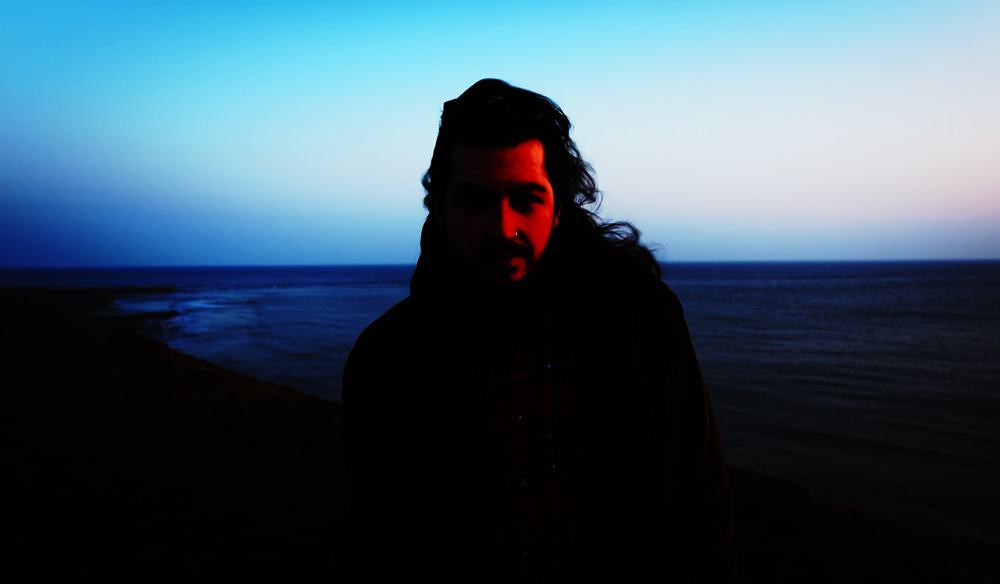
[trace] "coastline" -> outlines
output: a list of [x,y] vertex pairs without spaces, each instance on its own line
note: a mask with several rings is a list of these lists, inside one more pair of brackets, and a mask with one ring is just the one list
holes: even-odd
[[270,578],[306,581],[331,574],[336,548],[332,527],[339,523],[334,496],[337,489],[336,455],[341,405],[225,369],[135,334],[142,324],[170,314],[151,314],[128,317],[95,317],[90,314],[129,289],[33,290],[0,289],[7,313],[0,328],[0,378],[4,434],[13,447],[6,460],[15,493],[6,499],[5,528],[12,541],[4,548],[6,566],[21,566],[37,580],[66,577],[104,580],[110,575],[158,579]]
[[[341,404],[233,372],[142,337],[143,324],[173,317],[169,312],[119,317],[92,315],[119,296],[152,289],[116,288],[92,289],[0,288],[4,316],[0,330],[0,375],[5,435],[13,448],[7,457],[16,495],[8,500],[9,565],[24,563],[36,574],[101,579],[110,574],[141,574],[159,578],[269,577],[302,580],[337,577],[340,485],[338,443],[342,413]],[[871,582],[882,581],[934,582],[953,581],[940,559],[897,525],[858,508],[840,506],[818,499],[784,479],[733,466],[732,473],[743,582]]]

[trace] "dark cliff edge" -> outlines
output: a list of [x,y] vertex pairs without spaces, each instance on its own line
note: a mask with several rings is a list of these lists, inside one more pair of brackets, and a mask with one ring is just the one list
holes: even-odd
[[[338,581],[341,507],[339,461],[340,404],[236,373],[141,337],[144,326],[174,314],[157,313],[127,317],[90,316],[119,296],[139,292],[133,289],[64,290],[0,288],[0,411],[4,476],[2,561],[6,573],[23,573],[30,579],[71,578],[75,581],[94,581],[120,576],[141,581],[176,579],[195,581],[244,578],[295,581]],[[858,508],[844,507],[820,500],[786,480],[732,466],[742,582],[952,582],[939,557],[893,523]]]

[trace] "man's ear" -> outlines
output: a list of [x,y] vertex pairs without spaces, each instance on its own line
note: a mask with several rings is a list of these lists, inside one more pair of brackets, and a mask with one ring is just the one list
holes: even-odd
[[558,205],[555,210],[553,221],[552,229],[555,229],[558,224],[559,217],[560,215],[561,209]]

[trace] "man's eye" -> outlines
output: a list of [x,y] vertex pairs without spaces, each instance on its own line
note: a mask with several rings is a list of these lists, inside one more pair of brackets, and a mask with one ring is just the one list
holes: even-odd
[[455,202],[458,206],[469,209],[476,210],[484,209],[488,207],[490,203],[490,197],[484,193],[472,191],[469,192],[461,193],[456,196]]
[[521,210],[529,210],[533,207],[542,203],[541,197],[533,194],[526,194],[524,195],[519,195],[511,199],[511,206],[516,209]]

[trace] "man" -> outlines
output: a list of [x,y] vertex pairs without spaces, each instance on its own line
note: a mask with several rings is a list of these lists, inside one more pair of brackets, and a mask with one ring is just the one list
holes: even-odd
[[596,182],[569,135],[570,123],[561,110],[546,97],[487,78],[444,105],[436,146],[424,183],[428,213],[421,237],[421,255],[411,281],[411,294],[366,329],[352,351],[344,371],[345,447],[350,521],[346,533],[353,578],[374,580],[604,582],[735,582],[735,546],[731,494],[718,432],[678,300],[659,278],[659,266],[629,224],[604,224],[583,206],[597,200]]

